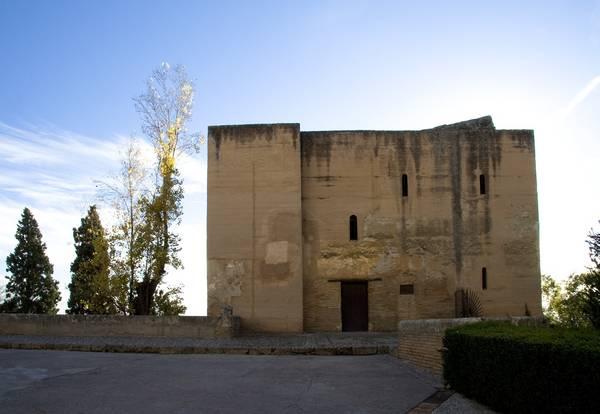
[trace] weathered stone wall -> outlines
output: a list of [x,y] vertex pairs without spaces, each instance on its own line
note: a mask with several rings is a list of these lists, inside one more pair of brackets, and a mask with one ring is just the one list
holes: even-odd
[[[471,288],[480,298],[484,316],[541,314],[537,197],[533,131],[495,129],[490,117],[479,119],[422,131],[346,131],[302,132],[302,203],[304,246],[304,329],[308,331],[335,331],[341,329],[340,280],[369,280],[369,331],[395,330],[399,319],[446,318],[455,316],[455,291],[460,288]],[[349,215],[358,217],[358,241],[349,241]],[[414,295],[399,295],[400,284],[414,284]],[[402,194],[402,174],[408,177],[408,196]],[[482,267],[487,268],[487,289],[482,289]],[[480,194],[480,174],[485,176],[486,194]]]
[[442,375],[443,367],[442,355],[443,339],[446,329],[451,327],[473,323],[480,322],[482,318],[459,318],[455,319],[410,320],[400,321],[398,328],[398,341],[397,356],[418,366],[427,369],[440,376]]
[[[341,280],[368,280],[369,331],[394,331],[399,320],[454,317],[456,313],[455,291],[468,288],[480,298],[483,316],[541,314],[537,196],[533,132],[528,130],[496,130],[490,117],[419,131],[348,131],[300,132],[298,124],[223,126],[209,128],[208,191],[208,315],[219,315],[221,306],[232,305],[235,314],[241,316],[244,328],[256,331],[341,331]],[[349,216],[358,217],[358,240],[349,240]],[[400,294],[400,285],[412,285],[413,293]],[[487,271],[487,289],[482,286],[482,267]],[[407,194],[403,194],[403,174],[408,178]],[[480,193],[480,175],[486,187],[485,195]]]
[[[484,320],[484,318],[456,318],[450,319],[410,320],[400,321],[398,327],[398,340],[397,357],[406,360],[422,368],[426,368],[435,374],[441,376],[443,371],[443,363],[442,356],[443,340],[446,329],[461,325],[475,323]],[[507,318],[494,318],[494,320],[506,320],[518,325],[538,326],[544,323],[543,318],[537,317],[519,317]]]
[[55,336],[135,336],[168,337],[218,338],[235,336],[239,328],[239,318],[232,318],[227,315],[216,317],[188,316],[127,316],[105,315],[50,315],[28,314],[0,314],[0,335],[32,335]]
[[301,190],[299,124],[275,124],[210,127],[208,137],[208,218],[207,222],[208,258],[208,315],[219,315],[223,305],[232,305],[234,314],[242,317],[242,329],[257,331],[303,331]]

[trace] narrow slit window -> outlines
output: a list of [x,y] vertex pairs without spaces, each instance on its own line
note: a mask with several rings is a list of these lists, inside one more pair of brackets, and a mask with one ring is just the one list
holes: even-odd
[[482,270],[482,289],[485,290],[487,289],[487,271],[486,267],[483,267]]
[[407,174],[403,174],[402,177],[402,195],[403,197],[407,197],[408,195],[408,178]]
[[400,295],[413,295],[414,293],[414,285],[412,284],[401,284],[400,287]]
[[480,193],[481,195],[485,195],[486,193],[486,179],[485,175],[481,174],[479,178],[480,178]]
[[358,240],[358,232],[357,219],[356,215],[351,215],[349,219],[349,226],[350,240]]

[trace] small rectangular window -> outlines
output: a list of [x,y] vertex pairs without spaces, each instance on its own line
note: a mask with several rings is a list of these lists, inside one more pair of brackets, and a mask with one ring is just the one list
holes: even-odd
[[401,284],[400,287],[400,295],[410,295],[414,294],[414,285],[412,284]]
[[349,219],[349,232],[350,240],[358,240],[358,230],[357,219],[356,215],[351,215]]
[[481,195],[485,195],[486,193],[486,178],[484,174],[480,175],[480,193]]
[[402,195],[403,197],[407,197],[408,195],[408,179],[407,174],[403,174],[402,177]]
[[483,267],[482,270],[482,289],[485,290],[487,289],[487,271],[486,267]]

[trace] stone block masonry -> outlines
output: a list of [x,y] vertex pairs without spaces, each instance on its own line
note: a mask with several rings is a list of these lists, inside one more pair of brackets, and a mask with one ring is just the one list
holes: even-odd
[[338,333],[315,333],[317,334],[255,335],[217,338],[116,336],[53,336],[31,335],[0,335],[0,349],[38,349],[104,352],[198,354],[284,355],[311,355],[315,356],[395,354],[397,340],[395,334],[387,333],[358,333],[354,334]]
[[422,320],[408,320],[400,321],[398,327],[398,343],[397,354],[398,358],[406,360],[422,368],[428,369],[436,375],[441,376],[443,372],[442,357],[443,338],[447,329],[452,327],[480,322],[484,320],[509,320],[517,324],[539,324],[543,322],[543,319],[539,317],[534,318],[524,317],[502,318],[477,318],[434,319]]
[[109,315],[49,315],[27,314],[0,314],[0,335],[32,335],[55,336],[105,336],[176,337],[205,338],[229,338],[235,336],[239,327],[239,317],[230,317],[226,314],[216,317],[190,316],[131,316]]
[[480,322],[482,318],[461,318],[457,319],[440,319],[418,320],[406,320],[399,323],[398,343],[397,354],[398,358],[407,360],[420,367],[428,369],[438,375],[442,376],[442,359],[441,350],[443,345],[442,341],[446,330],[448,328],[465,324]]
[[231,306],[235,315],[242,317],[243,329],[251,331],[303,332],[302,228],[300,134],[299,124],[275,124],[269,125],[218,126],[209,127],[208,162],[207,248],[208,316],[217,316],[223,306]]
[[257,332],[280,332],[395,331],[400,320],[452,318],[462,315],[456,295],[468,289],[480,304],[483,317],[541,315],[538,219],[534,134],[532,130],[496,129],[490,116],[418,131],[302,131],[299,124],[268,124],[211,126],[208,130],[207,261],[208,316],[218,316],[222,307],[229,305],[242,322],[242,330]]

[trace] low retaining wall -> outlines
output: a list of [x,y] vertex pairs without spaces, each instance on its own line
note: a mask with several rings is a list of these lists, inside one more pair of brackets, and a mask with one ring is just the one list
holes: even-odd
[[162,337],[220,338],[234,337],[239,329],[239,318],[226,315],[219,317],[193,316],[133,316],[111,315],[51,315],[29,314],[0,314],[0,335],[30,335],[53,336],[129,336]]
[[418,366],[424,368],[431,370],[434,374],[441,376],[443,371],[442,358],[443,339],[446,329],[465,324],[469,324],[479,322],[483,320],[505,320],[520,325],[539,325],[543,323],[543,318],[533,317],[478,318],[433,319],[425,320],[408,320],[400,321],[398,327],[399,334],[397,356],[402,359],[408,360]]

